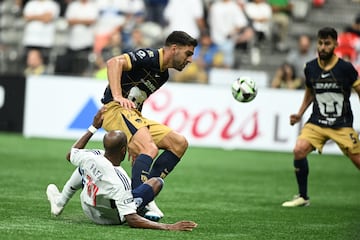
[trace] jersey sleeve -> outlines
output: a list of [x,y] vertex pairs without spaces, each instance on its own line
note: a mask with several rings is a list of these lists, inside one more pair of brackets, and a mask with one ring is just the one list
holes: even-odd
[[115,201],[115,203],[119,213],[119,215],[121,222],[125,222],[125,216],[127,215],[136,213],[136,211],[137,207],[136,207],[134,199],[132,194],[131,191],[125,191],[127,192],[123,192]]
[[70,161],[73,165],[77,166],[81,166],[89,157],[89,155],[103,155],[105,151],[101,150],[92,149],[94,150],[84,149],[82,149],[72,148],[70,154]]
[[140,68],[144,67],[149,68],[150,65],[151,67],[156,60],[157,56],[157,55],[155,51],[151,49],[137,49],[139,50],[132,51],[125,54],[126,57],[130,67],[130,69],[136,68]]
[[312,88],[312,85],[309,80],[310,79],[310,75],[309,70],[310,63],[306,63],[304,66],[305,83],[305,86],[309,88]]
[[356,86],[360,85],[360,79],[359,75],[357,71],[351,63],[349,63],[350,67],[349,71],[346,72],[349,72],[350,76],[349,76],[352,81],[353,81],[352,86],[352,87],[356,87]]
[[120,167],[116,168],[116,173],[118,177],[117,180],[119,182],[118,187],[116,191],[112,197],[115,201],[116,206],[118,210],[121,222],[125,222],[125,216],[131,214],[136,213],[137,206],[136,205],[133,197],[131,185],[131,181],[128,176],[126,172]]

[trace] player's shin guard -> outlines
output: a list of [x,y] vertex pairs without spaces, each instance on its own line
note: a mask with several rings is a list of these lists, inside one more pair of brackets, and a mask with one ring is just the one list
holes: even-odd
[[307,192],[307,182],[309,171],[308,163],[307,158],[305,158],[298,160],[294,160],[295,173],[298,185],[299,191],[299,195],[305,199],[308,199]]
[[152,164],[153,159],[149,156],[144,154],[140,154],[135,160],[134,164],[132,168],[132,189],[134,189],[139,186],[148,179],[149,175],[149,171]]
[[170,151],[165,150],[158,158],[157,158],[151,170],[150,174],[150,178],[153,177],[160,177],[163,179],[171,172],[180,160],[175,154]]

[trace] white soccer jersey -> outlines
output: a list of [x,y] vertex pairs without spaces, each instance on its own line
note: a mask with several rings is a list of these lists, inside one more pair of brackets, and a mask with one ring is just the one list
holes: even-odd
[[125,215],[136,213],[136,206],[133,198],[131,186],[131,180],[125,171],[121,166],[115,167],[112,164],[108,159],[104,157],[104,150],[98,150],[80,149],[72,148],[70,159],[71,163],[79,167],[82,173],[84,187],[81,193],[81,203],[85,214],[95,222],[99,224],[119,224],[125,221]]

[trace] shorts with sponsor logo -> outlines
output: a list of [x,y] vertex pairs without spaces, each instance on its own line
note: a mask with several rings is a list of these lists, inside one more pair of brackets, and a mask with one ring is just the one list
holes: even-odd
[[132,136],[136,133],[137,130],[143,127],[147,127],[148,128],[155,143],[158,144],[172,129],[165,125],[152,120],[150,120],[142,116],[140,112],[134,109],[129,110],[124,108],[120,106],[120,104],[114,101],[112,101],[106,104],[105,103],[106,111],[104,114],[104,119],[102,127],[107,131],[118,130],[122,130],[127,136],[129,142]]
[[339,147],[344,154],[349,153],[353,154],[360,153],[360,144],[358,134],[353,128],[348,127],[340,128],[335,128],[337,129],[331,128],[321,127],[311,123],[306,123],[301,131],[300,136],[299,134],[298,139],[303,139],[309,141],[315,149],[317,149],[319,153],[322,153],[323,145],[330,139],[334,141]]

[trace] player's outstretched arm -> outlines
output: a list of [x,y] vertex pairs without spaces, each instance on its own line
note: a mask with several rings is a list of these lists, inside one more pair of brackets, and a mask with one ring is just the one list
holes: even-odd
[[303,99],[303,101],[297,114],[294,114],[290,115],[290,124],[293,125],[301,120],[302,117],[305,112],[312,102],[314,98],[313,94],[311,90],[311,89],[306,87]]
[[163,230],[184,231],[192,231],[197,225],[195,222],[191,221],[180,221],[173,224],[162,223],[154,222],[144,218],[139,215],[135,213],[134,214],[130,214],[125,216],[127,222],[130,227],[137,228],[154,229]]
[[[94,117],[93,121],[92,126],[90,126],[84,135],[75,142],[72,146],[72,148],[74,148],[83,149],[86,145],[97,129],[101,128],[103,121],[103,114],[106,110],[105,107],[102,107],[96,114]],[[71,150],[67,153],[66,158],[69,162],[70,160],[70,154]]]

